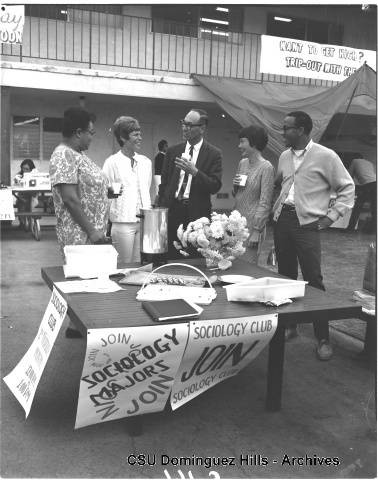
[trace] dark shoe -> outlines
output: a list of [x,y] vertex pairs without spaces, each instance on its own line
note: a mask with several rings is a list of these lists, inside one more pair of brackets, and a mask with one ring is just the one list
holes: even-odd
[[324,361],[328,361],[333,355],[333,349],[328,340],[323,339],[319,341],[318,348],[317,346],[316,352],[318,359]]
[[294,338],[299,336],[298,331],[296,326],[292,327],[288,327],[285,331],[285,341],[289,341]]
[[73,328],[69,327],[68,327],[65,332],[65,337],[68,338],[83,338],[83,336],[80,331],[77,330]]

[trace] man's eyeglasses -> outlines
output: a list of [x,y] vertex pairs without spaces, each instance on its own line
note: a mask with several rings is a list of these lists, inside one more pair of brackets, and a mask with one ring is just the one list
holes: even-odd
[[182,127],[188,128],[199,127],[204,125],[202,123],[198,124],[194,124],[190,122],[186,122],[185,120],[180,120],[180,123]]
[[283,126],[282,130],[284,131],[282,132],[285,132],[291,129],[298,129],[298,127],[294,126]]

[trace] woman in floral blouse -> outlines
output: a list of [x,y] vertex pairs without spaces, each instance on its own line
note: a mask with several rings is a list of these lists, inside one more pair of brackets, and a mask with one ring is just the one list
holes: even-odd
[[[83,152],[88,149],[95,132],[93,125],[94,118],[85,110],[79,107],[74,107],[64,111],[63,128],[63,142],[56,147],[51,157],[49,170],[56,216],[57,217],[56,232],[61,251],[64,259],[64,246],[109,243],[106,234],[109,207],[108,193],[112,196],[111,189],[109,193],[108,181],[102,170]],[[81,336],[79,332],[70,327],[66,331],[66,336],[71,337]]]
[[93,118],[88,112],[79,107],[73,107],[64,112],[63,129],[63,142],[55,148],[50,160],[50,176],[54,203],[57,220],[56,230],[59,244],[63,255],[63,248],[67,245],[79,245],[101,243],[107,242],[105,236],[108,218],[109,203],[108,198],[108,181],[101,169],[83,152],[88,149],[94,135]]
[[268,138],[266,131],[262,128],[257,126],[252,125],[244,128],[239,132],[239,147],[242,157],[233,181],[233,194],[235,197],[235,209],[239,211],[247,220],[247,224],[250,234],[247,244],[247,250],[245,256],[246,260],[256,264],[265,238],[266,224],[270,213],[274,186],[274,169],[271,163],[262,157],[261,151],[267,146]]

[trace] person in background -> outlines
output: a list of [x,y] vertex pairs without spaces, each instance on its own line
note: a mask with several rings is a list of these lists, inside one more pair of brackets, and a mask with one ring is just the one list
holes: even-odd
[[141,208],[151,208],[150,186],[152,179],[152,169],[151,160],[140,153],[142,138],[140,125],[134,117],[122,116],[117,118],[113,126],[113,132],[121,148],[116,154],[112,155],[105,160],[103,171],[110,182],[122,183],[123,192],[122,196],[112,201],[110,209],[110,220],[112,224],[112,233],[113,243],[119,254],[119,261],[127,263],[140,261],[140,221],[138,217]]
[[[297,279],[299,262],[304,280],[311,286],[325,291],[321,270],[321,254],[320,231],[326,229],[341,216],[354,206],[354,183],[338,155],[332,150],[316,143],[311,140],[312,120],[307,113],[300,111],[290,113],[285,117],[283,127],[283,136],[288,149],[283,152],[279,159],[276,182],[281,186],[281,191],[273,207],[274,239],[279,273],[292,279]],[[316,350],[317,356],[320,360],[328,360],[332,357],[333,351],[329,341],[329,330],[328,319],[314,323],[314,330],[318,343]],[[292,325],[286,332],[286,340],[297,336],[296,325]],[[336,193],[335,203],[329,208],[331,191]]]
[[20,171],[15,175],[14,179],[14,183],[18,185],[19,184],[21,183],[22,177],[23,179],[25,173],[29,173],[36,169],[35,165],[32,159],[27,158],[22,161],[20,165]]
[[367,230],[374,232],[376,227],[377,208],[376,187],[377,189],[376,176],[376,163],[364,158],[355,158],[351,163],[349,170],[350,174],[354,180],[356,185],[356,198],[355,203],[347,229],[351,231],[354,231],[364,204],[367,200],[370,204],[371,218],[371,222],[369,225]]
[[248,239],[246,252],[243,258],[252,263],[257,264],[266,232],[266,224],[271,210],[271,206],[274,187],[274,169],[271,163],[264,158],[261,153],[266,146],[268,141],[268,136],[266,132],[263,128],[252,125],[244,128],[239,133],[239,147],[242,157],[238,167],[237,172],[233,180],[233,194],[235,198],[235,209],[239,211],[247,220],[247,224],[250,234]]
[[[17,194],[16,207],[18,212],[31,212],[34,207],[38,204],[38,194],[34,194],[27,192],[18,192]],[[20,165],[20,171],[15,175],[14,180],[14,184],[18,186],[24,186],[23,184],[24,174],[28,174],[33,172],[37,170],[34,163],[32,159],[27,158],[22,161]],[[27,230],[29,229],[28,217],[19,216],[19,227],[22,227]]]
[[[109,243],[109,239],[105,236],[108,218],[109,205],[108,196],[114,196],[108,185],[108,180],[101,170],[84,152],[88,149],[94,135],[94,117],[81,107],[71,107],[64,112],[62,133],[63,141],[54,150],[50,160],[49,171],[56,217],[57,218],[56,231],[61,253],[64,260],[64,246],[69,245],[104,244]],[[66,331],[66,337],[70,338],[81,337],[80,333],[70,324]]]
[[168,142],[163,139],[159,141],[158,146],[158,152],[154,160],[154,179],[156,190],[156,195],[158,195],[158,192],[159,186],[161,182],[161,174],[164,161],[166,152],[168,148]]
[[222,165],[222,155],[220,150],[203,139],[207,127],[208,121],[207,113],[203,110],[192,108],[181,122],[184,142],[168,148],[163,166],[158,201],[159,206],[168,207],[168,258],[182,258],[172,243],[177,239],[177,229],[181,223],[186,227],[189,222],[202,217],[210,218],[211,208],[211,195],[216,193],[221,189]]

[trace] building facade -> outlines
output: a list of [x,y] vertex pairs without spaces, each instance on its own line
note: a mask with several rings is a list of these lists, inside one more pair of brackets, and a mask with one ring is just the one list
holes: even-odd
[[332,86],[330,81],[260,73],[259,66],[262,34],[367,50],[376,50],[376,8],[357,5],[215,5],[25,5],[25,20],[21,44],[2,43],[1,48],[1,80],[2,136],[1,181],[9,184],[23,158],[32,158],[41,171],[47,171],[51,152],[60,139],[60,121],[65,108],[81,104],[96,115],[96,133],[88,155],[100,165],[117,147],[110,129],[118,115],[133,115],[141,122],[143,138],[143,153],[153,160],[159,140],[165,138],[170,145],[181,140],[180,120],[192,106],[206,109],[210,116],[208,140],[222,149],[224,160],[224,175],[222,191],[213,200],[214,208],[230,208],[232,204],[231,190],[233,176],[240,157],[237,147],[239,125],[215,104],[212,95],[203,89],[190,75],[197,74],[240,79],[258,83],[269,82],[308,85],[314,88]]

